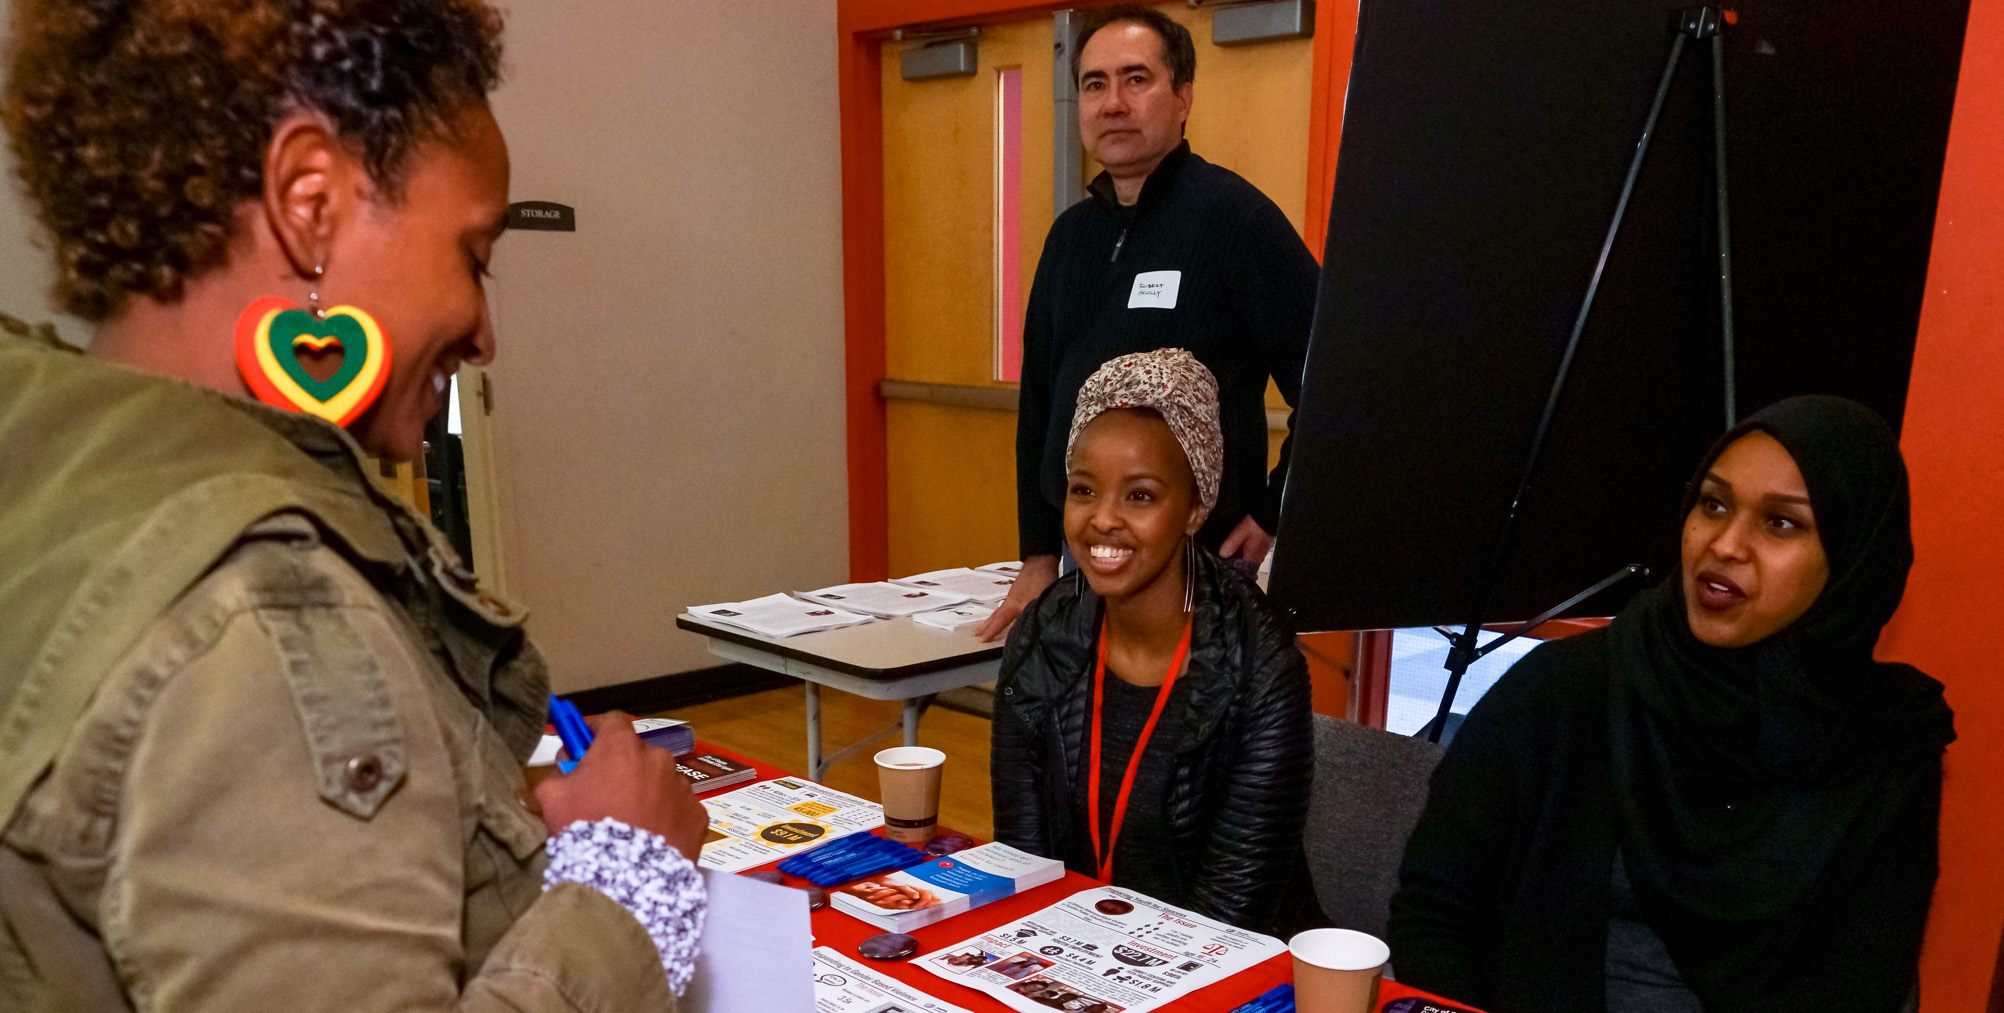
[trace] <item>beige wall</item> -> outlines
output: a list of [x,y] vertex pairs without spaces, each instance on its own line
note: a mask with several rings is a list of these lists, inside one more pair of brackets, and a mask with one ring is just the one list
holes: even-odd
[[[0,143],[0,222],[0,312],[33,322],[54,321],[63,337],[73,343],[86,343],[91,327],[79,319],[57,314],[48,297],[54,274],[52,256],[41,237],[17,177],[10,144]],[[0,0],[0,52],[4,52],[8,42],[12,3]]]
[[672,627],[683,606],[821,586],[845,579],[847,559],[836,39],[833,0],[690,0],[667,6],[608,0],[518,0],[510,6],[506,82],[494,102],[512,149],[514,199],[549,199],[577,207],[578,233],[513,233],[500,244],[494,266],[497,331],[495,436],[508,590],[531,606],[531,629],[565,691],[713,665],[699,638]]

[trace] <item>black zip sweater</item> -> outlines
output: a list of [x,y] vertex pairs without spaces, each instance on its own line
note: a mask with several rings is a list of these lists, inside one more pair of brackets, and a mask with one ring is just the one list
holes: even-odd
[[[1219,380],[1225,455],[1219,502],[1199,538],[1214,549],[1247,514],[1269,532],[1275,530],[1292,438],[1291,431],[1271,476],[1266,473],[1265,385],[1271,375],[1289,406],[1297,404],[1320,267],[1278,207],[1243,178],[1190,152],[1186,142],[1170,153],[1147,179],[1135,206],[1122,207],[1105,172],[1090,184],[1091,196],[1061,214],[1048,234],[1031,289],[1025,325],[1017,442],[1019,536],[1022,555],[1056,555],[1062,542],[1065,448],[1079,388],[1101,364],[1122,354],[1178,347],[1190,350]],[[1137,274],[1170,271],[1180,273],[1174,308],[1129,307]]]

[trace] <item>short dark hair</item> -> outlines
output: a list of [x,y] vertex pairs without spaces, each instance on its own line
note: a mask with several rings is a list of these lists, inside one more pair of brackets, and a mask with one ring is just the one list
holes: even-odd
[[1196,52],[1191,34],[1185,27],[1155,8],[1134,3],[1123,3],[1087,11],[1083,17],[1076,42],[1071,54],[1071,72],[1075,83],[1080,79],[1082,54],[1088,40],[1101,29],[1120,23],[1138,23],[1154,32],[1161,41],[1172,79],[1172,87],[1179,87],[1193,82],[1196,65]]
[[499,79],[501,19],[485,0],[252,0],[198,4],[140,0],[18,0],[14,5],[12,62],[0,110],[19,160],[19,174],[55,244],[58,303],[84,320],[103,320],[135,292],[168,302],[179,298],[187,280],[224,263],[238,205],[262,194],[264,160],[274,127],[294,107],[321,112],[362,158],[373,183],[395,199],[407,155],[418,142],[444,135],[454,113],[483,101]]

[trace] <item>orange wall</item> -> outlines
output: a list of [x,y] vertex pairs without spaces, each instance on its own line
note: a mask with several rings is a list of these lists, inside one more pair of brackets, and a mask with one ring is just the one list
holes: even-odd
[[1968,27],[1902,439],[1912,479],[1917,560],[1902,609],[1880,644],[1881,657],[1913,663],[1946,684],[1960,739],[1948,751],[1942,824],[1941,871],[1923,961],[1923,1013],[1958,1013],[1985,1008],[2004,922],[2004,667],[1993,626],[2004,613],[2004,382],[2004,0],[1974,0]]

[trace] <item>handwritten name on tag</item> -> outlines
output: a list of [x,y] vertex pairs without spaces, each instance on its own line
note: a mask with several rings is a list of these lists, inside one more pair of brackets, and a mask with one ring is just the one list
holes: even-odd
[[1181,271],[1170,270],[1138,273],[1135,277],[1126,308],[1147,308],[1174,309],[1177,303]]

